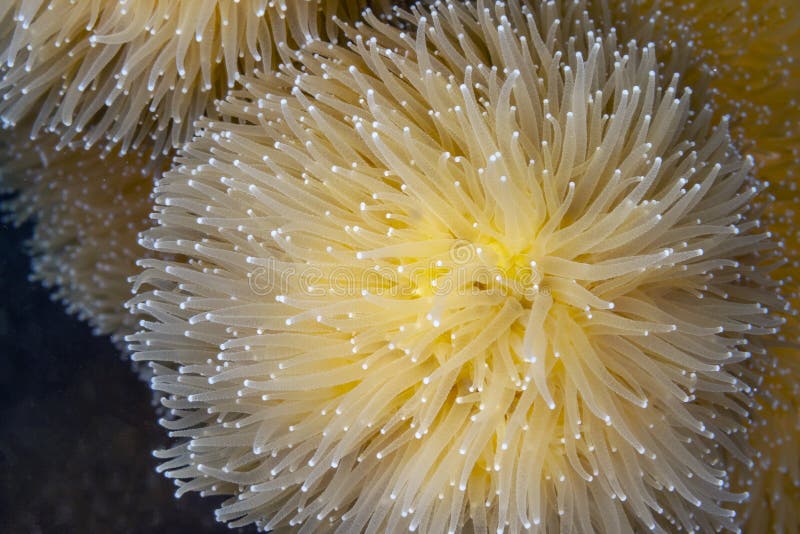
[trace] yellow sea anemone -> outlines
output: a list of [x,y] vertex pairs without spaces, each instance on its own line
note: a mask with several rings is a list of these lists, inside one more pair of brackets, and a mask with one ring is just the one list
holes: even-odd
[[0,9],[0,117],[7,127],[34,118],[33,131],[52,130],[62,134],[62,145],[78,138],[88,146],[105,140],[126,150],[140,147],[145,138],[154,138],[153,156],[181,145],[191,137],[193,119],[210,110],[213,100],[222,97],[240,73],[270,70],[282,49],[318,35],[336,36],[335,15],[352,21],[366,4],[365,0],[279,0],[186,0],[166,1],[144,0],[86,1],[62,0],[7,0]]
[[232,526],[254,523],[263,530],[301,524],[304,531],[374,532],[459,530],[613,532],[736,529],[731,503],[746,497],[730,492],[726,457],[742,459],[750,391],[741,365],[782,322],[772,311],[784,306],[768,274],[780,254],[751,207],[762,187],[750,173],[754,164],[732,146],[725,122],[714,126],[703,97],[660,75],[654,45],[617,44],[615,32],[594,28],[583,2],[540,2],[533,9],[512,1],[494,4],[446,2],[404,16],[412,30],[400,31],[374,19],[347,31],[348,46],[310,42],[278,73],[248,77],[218,111],[230,121],[207,120],[157,188],[156,227],[144,233],[141,244],[154,251],[185,255],[186,261],[145,260],[131,307],[150,316],[129,340],[137,361],[150,361],[171,416],[161,422],[180,443],[157,454],[179,491],[234,495],[216,513]]
[[16,139],[6,134],[0,156],[0,186],[16,193],[3,207],[16,225],[35,222],[33,235],[28,244],[33,261],[33,277],[54,290],[52,295],[65,303],[68,311],[89,322],[97,334],[110,334],[117,339],[133,330],[137,320],[122,307],[131,294],[128,278],[136,272],[135,260],[142,255],[137,243],[137,234],[148,226],[147,220],[151,207],[152,178],[143,171],[148,159],[134,154],[122,157],[93,150],[54,149],[59,139],[48,134],[40,140]]

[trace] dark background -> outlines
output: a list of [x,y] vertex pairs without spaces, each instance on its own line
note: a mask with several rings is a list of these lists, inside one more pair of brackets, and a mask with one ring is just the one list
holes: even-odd
[[169,444],[165,433],[158,425],[150,391],[107,338],[93,337],[87,325],[65,314],[61,305],[51,301],[47,292],[38,283],[28,282],[29,260],[24,251],[24,240],[30,233],[30,228],[15,229],[0,223],[0,533],[124,533],[165,532],[198,534],[231,531],[214,521],[213,510],[220,501],[191,494],[175,500],[173,482],[154,472],[157,463],[150,451]]

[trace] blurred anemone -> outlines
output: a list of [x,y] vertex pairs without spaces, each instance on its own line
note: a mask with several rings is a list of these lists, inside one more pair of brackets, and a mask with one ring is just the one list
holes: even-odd
[[89,322],[97,334],[110,334],[116,340],[133,330],[138,321],[122,307],[131,294],[128,278],[136,272],[135,260],[141,257],[141,250],[137,243],[137,233],[145,229],[152,203],[151,196],[153,180],[144,170],[148,159],[133,153],[123,157],[95,150],[56,149],[57,137],[48,134],[38,141],[4,135],[0,152],[0,185],[4,190],[16,193],[2,204],[7,216],[15,225],[34,223],[32,236],[28,243],[28,251],[32,258],[32,277],[53,290],[53,298],[63,301],[68,311]]
[[[0,117],[5,126],[13,126],[25,119],[33,119],[32,133],[50,129],[62,135],[62,146],[77,139],[87,146],[106,141],[112,146],[120,146],[123,152],[144,146],[156,156],[184,143],[191,137],[193,120],[210,109],[214,100],[223,97],[239,74],[270,70],[282,52],[313,37],[337,38],[336,16],[354,21],[367,0],[278,0],[190,0],[165,1],[145,0],[84,1],[64,0],[8,0],[0,8]],[[153,147],[143,141],[152,137]],[[389,2],[377,1],[387,9]]]
[[754,415],[753,427],[750,432],[756,460],[754,470],[734,469],[734,480],[737,487],[747,490],[750,498],[743,504],[744,532],[776,532],[795,534],[800,530],[800,515],[797,508],[800,501],[800,409],[800,385],[797,378],[800,374],[800,362],[797,355],[797,346],[772,350],[768,359],[758,360],[756,368],[762,378],[758,393],[760,404],[758,411]]
[[[772,197],[767,205],[763,207],[763,219],[768,227],[783,239],[787,263],[775,272],[775,277],[781,279],[784,294],[790,299],[792,306],[782,313],[788,321],[777,343],[771,344],[767,353],[747,363],[760,381],[757,392],[758,408],[754,414],[751,432],[751,441],[756,461],[754,469],[734,469],[734,480],[739,488],[749,491],[750,497],[741,508],[746,532],[780,532],[794,534],[800,532],[800,433],[800,326],[797,311],[800,301],[797,273],[800,266],[800,246],[797,210],[800,205],[795,179],[798,164],[784,159],[791,146],[774,138],[776,157],[762,160],[761,172],[775,180],[770,190]],[[753,142],[763,145],[771,141],[758,139]]]
[[761,227],[756,206],[763,186],[751,176],[754,163],[735,150],[725,120],[715,126],[706,98],[661,73],[654,45],[618,44],[616,31],[595,28],[584,2],[541,2],[532,8],[513,1],[491,5],[448,2],[400,15],[412,29],[402,32],[367,15],[367,23],[346,30],[348,46],[309,42],[275,73],[246,77],[218,111],[230,120],[206,120],[156,190],[156,225],[140,242],[154,252],[184,255],[185,261],[144,259],[131,308],[149,316],[128,340],[135,360],[152,362],[153,381],[171,415],[161,422],[180,443],[157,454],[179,491],[233,495],[216,513],[219,521],[268,529],[302,525],[301,530],[453,532],[466,526],[477,532],[530,529],[583,532],[736,530],[738,524],[730,505],[747,497],[730,491],[729,457],[753,466],[745,453],[751,402],[745,360],[764,351],[762,336],[777,334],[783,302],[769,273],[781,263],[779,247]]
[[[785,292],[796,308],[799,303],[797,272],[800,265],[797,211],[800,201],[797,190],[800,167],[800,15],[795,2],[784,0],[760,0],[748,2],[664,2],[659,4],[668,34],[690,36],[700,52],[697,63],[711,71],[710,83],[719,114],[729,114],[739,145],[754,156],[759,177],[770,182],[772,201],[763,207],[763,219],[767,226],[784,240],[787,265],[775,273],[785,284]],[[751,494],[742,508],[745,532],[779,532],[796,533],[800,531],[800,467],[800,391],[797,386],[800,369],[800,341],[797,314],[790,310],[786,315],[790,322],[779,346],[773,346],[764,358],[755,358],[748,364],[763,381],[757,394],[761,407],[754,415],[752,440],[757,460],[754,470],[739,469],[734,479]]]
[[[659,2],[644,2],[650,12],[658,8],[661,20],[656,26],[661,39],[675,45],[679,38],[691,40],[696,52],[691,69],[707,71],[710,75],[710,85],[718,115],[728,114],[739,141],[757,161],[759,175],[773,182],[796,180],[800,148],[800,19],[796,3],[790,0],[759,0],[734,3],[722,1],[688,2],[666,0]],[[629,7],[639,3],[620,0]]]

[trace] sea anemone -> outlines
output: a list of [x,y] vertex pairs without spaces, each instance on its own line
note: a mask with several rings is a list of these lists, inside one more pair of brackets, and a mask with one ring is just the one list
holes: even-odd
[[129,277],[137,272],[135,261],[142,256],[136,234],[148,227],[153,179],[145,171],[148,159],[135,153],[123,157],[92,150],[55,149],[59,139],[49,134],[37,141],[4,135],[0,155],[0,187],[16,193],[2,205],[7,217],[16,225],[34,222],[33,235],[27,244],[32,258],[32,277],[53,290],[53,297],[64,302],[68,311],[89,322],[97,334],[110,334],[117,340],[134,329],[137,322],[122,306],[130,296]]
[[704,96],[680,87],[680,78],[660,75],[654,44],[617,44],[615,31],[595,28],[582,1],[540,2],[529,8],[513,0],[493,5],[447,2],[401,14],[411,30],[394,29],[367,13],[367,23],[346,29],[347,46],[310,41],[277,73],[247,77],[217,110],[230,120],[205,120],[156,190],[156,227],[144,233],[140,243],[154,252],[184,255],[186,261],[142,260],[131,308],[149,316],[128,340],[136,361],[150,361],[169,416],[161,422],[179,444],[157,454],[179,491],[232,495],[216,513],[231,526],[254,524],[266,530],[292,525],[307,531],[373,532],[474,530],[612,532],[736,529],[737,521],[729,504],[747,497],[730,491],[727,471],[730,455],[750,465],[744,450],[750,402],[742,362],[763,350],[761,337],[777,333],[783,302],[770,275],[781,253],[752,208],[763,186],[751,174],[754,163],[733,147],[725,120],[715,126]]
[[[796,3],[785,0],[760,0],[737,3],[721,1],[697,2],[668,1],[654,3],[661,13],[657,31],[663,41],[673,42],[680,38],[691,40],[697,52],[692,69],[710,72],[715,106],[719,114],[730,114],[733,127],[741,137],[737,139],[754,157],[759,168],[759,175],[776,182],[796,178],[800,149],[800,19],[796,11]],[[649,13],[653,10],[639,4],[638,9]]]
[[[277,0],[203,0],[163,1],[147,0],[89,1],[59,0],[8,0],[0,8],[0,118],[7,127],[31,118],[33,134],[48,129],[62,134],[62,146],[77,139],[88,146],[107,140],[109,146],[119,146],[123,152],[145,146],[155,158],[161,151],[165,154],[191,137],[193,120],[211,109],[214,99],[221,98],[240,73],[271,69],[281,53],[287,53],[288,47],[320,35],[335,39],[337,32],[335,16],[352,21],[366,4],[365,0]],[[155,141],[152,147],[142,141],[150,136]]]

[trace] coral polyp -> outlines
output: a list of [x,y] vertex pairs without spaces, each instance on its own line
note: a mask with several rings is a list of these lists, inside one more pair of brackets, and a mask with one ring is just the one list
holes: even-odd
[[132,309],[149,316],[128,340],[136,361],[150,361],[170,415],[162,421],[178,444],[157,454],[179,490],[231,495],[216,515],[231,526],[253,524],[265,530],[293,526],[307,532],[483,531],[708,531],[738,528],[732,506],[747,496],[731,490],[727,468],[735,461],[748,465],[746,428],[751,418],[751,384],[743,362],[766,351],[760,338],[777,333],[784,303],[769,273],[781,263],[778,242],[762,227],[757,209],[763,186],[752,174],[754,162],[734,147],[725,121],[715,123],[706,95],[693,93],[677,76],[662,76],[654,44],[617,43],[616,32],[595,27],[584,2],[541,2],[532,8],[513,0],[497,4],[448,2],[399,14],[409,29],[395,29],[367,13],[366,23],[346,28],[347,45],[309,41],[276,72],[245,77],[217,111],[226,120],[205,119],[156,189],[156,224],[140,242],[154,252],[180,255],[184,260],[143,259]]

